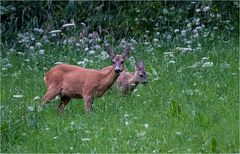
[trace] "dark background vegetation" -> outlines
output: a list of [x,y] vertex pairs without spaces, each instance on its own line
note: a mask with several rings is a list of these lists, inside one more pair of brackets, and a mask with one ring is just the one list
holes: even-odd
[[[47,33],[51,30],[60,28],[64,23],[68,23],[72,19],[74,19],[79,31],[81,22],[85,23],[89,31],[98,30],[100,26],[117,39],[130,36],[133,37],[140,37],[143,32],[148,31],[152,35],[156,30],[162,33],[169,32],[177,28],[181,30],[191,18],[195,18],[199,16],[202,20],[201,22],[207,27],[218,27],[220,32],[226,29],[230,29],[233,35],[238,34],[239,28],[239,22],[235,22],[239,20],[239,1],[198,1],[194,2],[186,1],[169,1],[149,2],[143,1],[139,2],[119,1],[121,2],[113,1],[2,1],[0,10],[1,18],[1,33],[3,42],[6,41],[11,41],[15,36],[13,35],[20,31],[26,31],[35,28],[43,28]],[[211,7],[211,11],[198,13],[196,16],[195,9],[198,8],[203,9],[206,5]],[[220,14],[222,18],[209,18],[209,14]]]

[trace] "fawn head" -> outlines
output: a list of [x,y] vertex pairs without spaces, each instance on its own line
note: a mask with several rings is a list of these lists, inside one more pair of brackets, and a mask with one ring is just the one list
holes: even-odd
[[144,64],[144,63],[142,60],[140,63],[136,63],[135,65],[135,69],[134,78],[138,81],[136,82],[146,84],[148,82],[147,79],[147,75],[145,71]]
[[113,66],[116,73],[119,73],[123,71],[124,69],[124,62],[128,55],[130,50],[130,48],[125,48],[122,54],[120,55],[116,55],[114,49],[112,48],[108,48],[108,50],[107,51],[109,56],[111,57],[112,61],[112,66]]

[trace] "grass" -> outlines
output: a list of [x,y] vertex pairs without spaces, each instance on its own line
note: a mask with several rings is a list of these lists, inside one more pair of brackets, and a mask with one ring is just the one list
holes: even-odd
[[[73,100],[65,109],[63,116],[57,114],[56,109],[59,100],[55,100],[44,107],[43,111],[39,112],[35,108],[32,112],[29,106],[35,107],[38,102],[33,99],[37,96],[42,97],[46,90],[43,80],[44,73],[58,61],[74,64],[86,57],[94,62],[87,64],[88,68],[101,68],[110,64],[109,59],[103,60],[75,50],[70,47],[45,46],[46,55],[32,54],[19,55],[15,53],[5,54],[9,51],[3,48],[1,58],[1,67],[4,68],[7,62],[11,63],[12,67],[1,70],[1,152],[80,152],[84,153],[97,152],[134,152],[138,153],[155,152],[239,152],[239,54],[239,43],[237,38],[227,42],[222,41],[208,44],[202,44],[202,49],[198,52],[182,53],[165,44],[149,52],[146,46],[139,44],[131,54],[138,59],[144,59],[150,83],[146,86],[139,86],[133,94],[125,96],[119,94],[113,87],[102,97],[94,100],[94,109],[89,115],[84,113],[83,100]],[[201,62],[203,57],[209,57],[206,61],[213,62],[213,67],[203,68],[202,64],[195,67],[189,67],[197,62]],[[174,56],[169,57],[163,52],[172,51]],[[126,64],[129,70],[133,70],[128,60]],[[24,97],[16,98],[12,96],[18,94]],[[176,63],[169,63],[172,59]]]

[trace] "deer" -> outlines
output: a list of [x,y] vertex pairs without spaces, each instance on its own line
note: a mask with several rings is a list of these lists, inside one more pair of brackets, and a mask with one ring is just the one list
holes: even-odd
[[85,111],[88,112],[92,110],[92,106],[94,98],[103,96],[106,91],[111,87],[124,69],[124,62],[129,54],[130,48],[128,47],[124,49],[122,55],[116,55],[114,49],[108,46],[107,52],[110,57],[112,61],[112,65],[105,67],[102,69],[90,69],[68,64],[60,64],[55,66],[48,71],[44,77],[44,80],[47,87],[47,91],[43,98],[43,105],[55,98],[56,96],[60,96],[60,102],[56,110],[61,113],[64,109],[65,106],[69,103],[71,99],[83,99],[84,101]]
[[147,79],[147,75],[145,71],[144,64],[144,62],[142,61],[140,62],[135,64],[135,72],[129,72],[124,70],[120,75],[116,81],[116,83],[115,83],[117,88],[120,93],[125,94],[132,92],[137,86],[140,83],[144,84],[148,83]]

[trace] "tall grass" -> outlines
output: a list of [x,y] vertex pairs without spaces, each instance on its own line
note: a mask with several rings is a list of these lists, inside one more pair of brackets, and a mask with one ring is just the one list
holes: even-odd
[[[0,64],[1,102],[0,106],[1,114],[1,141],[0,152],[80,152],[84,153],[97,152],[116,152],[120,153],[127,152],[143,153],[178,152],[224,152],[239,153],[239,27],[239,1],[223,2],[212,1],[182,2],[167,1],[155,2],[86,2],[68,1],[60,2],[20,2],[6,1],[1,3],[0,11],[2,20],[1,27],[1,57]],[[113,86],[103,97],[94,100],[93,111],[89,114],[85,114],[83,100],[72,100],[61,115],[57,115],[56,108],[60,99],[56,98],[39,111],[38,105],[46,91],[43,79],[44,73],[56,64],[67,63],[89,68],[100,69],[111,64],[102,46],[112,44],[120,52],[124,46],[132,47],[131,55],[125,64],[129,71],[134,71],[134,61],[144,60],[149,82],[147,86],[140,86],[131,94],[121,96]],[[76,22],[75,28],[68,27],[59,33],[51,33],[52,30],[58,30],[64,23],[69,23],[72,18]],[[93,31],[97,32],[101,37],[93,37]],[[99,26],[106,30],[102,36]]]
[[[124,96],[118,94],[115,88],[111,88],[102,98],[95,99],[93,112],[89,115],[84,113],[83,100],[73,100],[66,108],[63,115],[57,115],[56,108],[59,100],[55,100],[45,106],[43,111],[38,112],[36,104],[41,101],[37,98],[42,97],[46,90],[43,80],[44,73],[58,61],[75,64],[84,58],[94,62],[85,64],[89,68],[101,68],[110,64],[109,59],[103,60],[95,56],[74,50],[69,46],[62,48],[49,45],[42,47],[46,50],[44,54],[35,53],[22,55],[16,52],[11,53],[7,56],[2,55],[1,68],[1,152],[140,152],[239,152],[239,75],[238,56],[239,52],[238,39],[233,38],[230,42],[221,41],[202,45],[202,49],[197,52],[180,52],[174,47],[170,48],[166,43],[150,52],[148,45],[138,44],[131,54],[138,58],[144,60],[150,83],[146,86],[140,86],[133,94]],[[129,59],[126,65],[129,70],[133,70]],[[3,54],[8,49],[3,48]],[[169,54],[165,51],[174,51]],[[21,48],[16,50],[21,53]]]

